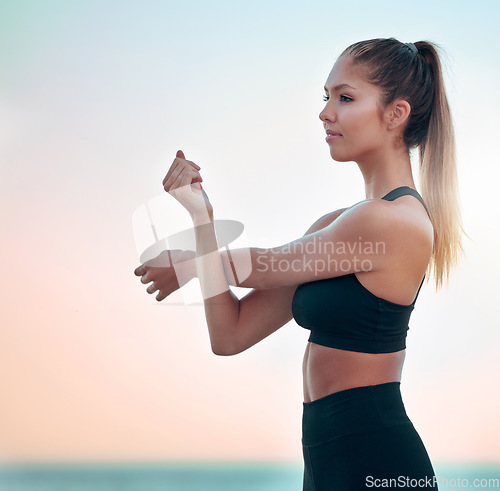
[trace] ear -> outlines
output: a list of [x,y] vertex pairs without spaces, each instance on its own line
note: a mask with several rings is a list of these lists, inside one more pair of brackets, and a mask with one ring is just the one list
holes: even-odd
[[388,126],[388,129],[393,130],[399,128],[403,128],[409,117],[411,112],[411,106],[406,100],[400,99],[395,101],[386,108],[385,115],[385,119]]

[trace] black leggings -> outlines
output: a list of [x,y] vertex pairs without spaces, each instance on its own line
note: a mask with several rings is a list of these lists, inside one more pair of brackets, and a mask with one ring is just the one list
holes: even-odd
[[434,472],[427,452],[417,432],[406,414],[400,391],[400,381],[376,385],[353,388],[334,393],[310,403],[304,403],[302,439],[304,462],[304,478],[303,491],[356,491],[365,489],[402,488],[410,489],[427,488],[437,489]]

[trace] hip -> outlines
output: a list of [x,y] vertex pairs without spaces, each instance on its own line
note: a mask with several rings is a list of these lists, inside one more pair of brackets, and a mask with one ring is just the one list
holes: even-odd
[[356,387],[336,392],[310,402],[303,402],[302,431],[302,443],[308,446],[319,444],[356,433],[375,431],[397,425],[412,425],[404,406],[400,391],[400,382],[389,382],[380,384]]
[[433,468],[424,445],[407,414],[400,394],[400,382],[391,382],[376,385],[357,387],[333,393],[309,403],[303,403],[302,442],[304,461],[304,491],[323,491],[364,489],[371,479],[393,479],[397,482],[408,479],[422,487],[436,488]]

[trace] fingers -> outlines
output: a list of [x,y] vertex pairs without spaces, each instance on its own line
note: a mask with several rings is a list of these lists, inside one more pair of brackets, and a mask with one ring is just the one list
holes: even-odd
[[185,160],[199,170],[202,168],[198,166],[198,165],[191,161],[186,160],[186,159],[182,150],[178,150],[176,154],[176,158],[179,158]]
[[173,171],[168,179],[165,179],[163,183],[164,187],[171,186],[172,182],[173,182],[180,176],[187,175],[191,176],[193,182],[199,182],[203,181],[203,180],[198,171],[189,166],[183,164],[177,166],[175,170]]
[[153,283],[146,288],[147,293],[152,294],[159,290],[159,286],[154,281],[152,277],[151,279],[148,270],[142,277],[140,281],[144,284],[151,283],[149,282],[153,281]]
[[143,264],[134,270],[134,274],[141,277],[140,279],[141,283],[146,284],[152,282],[154,282],[146,288],[147,294],[153,294],[158,291],[158,294],[155,299],[159,302],[165,299],[173,291],[163,290],[160,289],[160,284],[156,282],[159,278],[155,270],[148,267]]
[[168,295],[168,293],[164,291],[160,291],[156,297],[157,302],[158,301],[161,301],[165,299]]
[[156,297],[157,302],[158,301],[162,301],[172,292],[167,290],[161,290],[159,286],[154,283],[153,284],[149,286],[146,290],[148,294],[153,294],[158,291],[158,295]]
[[190,172],[181,172],[178,176],[177,178],[170,188],[170,190],[175,189],[182,187],[187,186],[192,182],[192,176]]
[[199,170],[202,168],[193,162],[186,160],[184,154],[182,150],[178,150],[177,155],[177,157],[183,159],[187,162],[193,166],[198,170]]
[[[170,178],[173,173],[179,172],[178,167],[181,166],[181,168],[187,166],[191,167],[195,170],[198,171],[202,168],[193,162],[186,160],[182,151],[179,150],[174,160],[163,181],[163,185],[165,185],[166,181]],[[182,155],[182,157],[179,156]]]
[[180,187],[185,186],[196,183],[201,183],[203,179],[198,172],[189,167],[185,166],[181,168],[178,167],[163,184],[165,192],[169,192]]
[[172,186],[173,182],[175,182],[181,174],[187,170],[186,164],[182,164],[178,163],[178,164],[172,166],[162,183],[165,190],[168,192]]
[[151,294],[160,289],[159,288],[154,282],[152,285],[151,285],[146,289],[147,293]]

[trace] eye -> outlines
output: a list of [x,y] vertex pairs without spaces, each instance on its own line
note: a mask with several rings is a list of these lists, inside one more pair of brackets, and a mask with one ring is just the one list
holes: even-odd
[[[349,102],[353,100],[349,97],[344,95],[340,95],[339,98],[340,98],[340,102]],[[326,103],[330,98],[329,96],[325,95],[324,94],[323,99]]]

